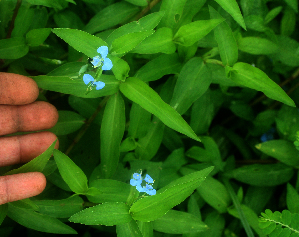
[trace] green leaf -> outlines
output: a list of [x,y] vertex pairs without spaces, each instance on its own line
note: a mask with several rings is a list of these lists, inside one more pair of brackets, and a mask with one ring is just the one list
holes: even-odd
[[105,108],[101,126],[100,140],[101,154],[101,170],[104,178],[110,178],[115,172],[117,168],[119,162],[120,150],[120,144],[122,140],[124,134],[125,128],[125,107],[123,99],[120,93],[117,93],[110,97],[107,103]]
[[106,42],[104,41],[100,38],[83,31],[75,29],[61,28],[56,28],[52,29],[53,34],[54,33],[75,49],[80,52],[81,52],[91,58],[98,55],[97,50],[100,46],[107,46]]
[[132,4],[139,6],[143,6],[144,7],[148,5],[148,4],[147,0],[124,0]]
[[262,152],[280,161],[281,162],[286,164],[290,166],[298,167],[299,165],[299,153],[292,142],[284,140],[273,140],[265,142],[256,145],[255,147]]
[[160,11],[164,11],[166,13],[165,14],[160,23],[158,27],[160,28],[163,27],[168,27],[172,29],[174,29],[177,24],[183,13],[184,6],[186,2],[186,0],[175,0],[177,1],[169,0],[163,0],[161,4]]
[[208,174],[212,171],[213,167],[210,167],[203,170],[187,175],[176,180],[172,182],[163,188],[157,191],[157,194],[152,196],[141,199],[135,202],[131,207],[130,212],[133,218],[133,219],[147,222],[155,220],[161,217],[172,208],[180,203],[193,193],[194,189],[201,185],[201,184],[205,179]]
[[22,173],[33,172],[42,172],[46,165],[48,161],[52,155],[54,148],[55,145],[57,141],[56,139],[49,147],[46,151],[29,162],[20,167],[16,169],[14,169],[6,173],[5,174],[5,175],[9,175]]
[[159,120],[158,119],[154,119],[154,120],[151,124],[148,129],[148,133],[143,137],[138,140],[138,145],[135,151],[137,158],[144,160],[150,160],[156,155],[158,150],[160,147],[162,142],[164,130],[165,125]]
[[95,98],[115,94],[119,89],[119,85],[120,81],[113,76],[109,75],[101,75],[100,81],[105,82],[105,87],[100,90],[93,90],[86,95],[86,88],[87,88],[82,79],[78,78],[79,79],[73,79],[67,76],[48,76],[43,75],[39,76],[32,77],[36,82],[40,88],[47,90],[54,91],[67,94],[71,94],[79,97],[88,98]]
[[126,183],[115,180],[109,179],[96,179],[90,182],[90,191],[89,189],[86,195],[89,201],[96,203],[113,202],[122,202],[127,203],[128,199],[128,198],[132,193],[132,187],[133,189],[133,195],[135,192],[136,188]]
[[260,55],[260,54],[264,55],[273,54],[277,52],[278,48],[278,46],[274,43],[271,41],[264,38],[256,37],[243,37],[245,38],[240,38],[238,41],[238,46],[241,51],[251,54],[256,55]]
[[140,230],[140,229],[137,224],[135,220],[131,220],[130,222],[122,224],[120,224],[116,226],[116,230],[117,236],[123,237],[127,236],[134,237],[144,237],[147,235],[143,235]]
[[239,181],[245,183],[255,186],[263,187],[264,186],[276,186],[288,182],[292,177],[294,173],[293,168],[281,163],[275,164],[267,164],[263,165],[259,164],[248,165],[240,168],[235,169],[225,174],[225,175],[229,177],[234,178]]
[[162,27],[164,28],[159,28],[155,33],[151,35],[143,41],[133,49],[132,53],[147,54],[163,53],[167,54],[171,54],[175,52],[176,50],[176,46],[173,42],[172,40],[173,38],[173,34],[171,29],[166,27]]
[[87,192],[88,188],[87,182],[88,182],[87,178],[83,171],[66,155],[60,151],[55,149],[53,153],[55,161],[59,170],[59,172],[64,181],[66,182],[72,191],[78,194],[83,194]]
[[26,42],[25,38],[21,37],[14,37],[16,38],[2,39],[0,41],[0,59],[16,59],[20,58],[24,56],[29,52],[29,48],[26,44]]
[[113,64],[112,71],[115,76],[117,80],[124,81],[129,75],[130,67],[127,62],[120,58],[112,55],[109,56]]
[[42,44],[47,38],[51,32],[51,28],[42,28],[38,29],[34,29],[30,31],[26,34],[26,40],[28,45],[32,47],[38,46]]
[[83,204],[84,202],[82,198],[78,196],[72,196],[70,197],[65,199],[59,200],[37,200],[33,201],[38,207],[38,212],[54,217],[59,218],[68,218],[72,215],[82,210],[83,208]]
[[223,19],[213,19],[209,20],[203,20],[195,21],[191,23],[181,26],[175,35],[173,41],[174,39],[174,42],[184,46],[190,46],[192,45],[201,39],[205,36],[211,31],[219,24],[225,20]]
[[245,86],[258,91],[262,91],[265,95],[272,99],[279,101],[293,107],[295,107],[293,100],[285,93],[283,89],[270,79],[264,72],[257,68],[249,64],[238,62],[233,66],[233,70],[230,78],[235,82],[239,83],[240,85]]
[[[221,23],[214,29],[215,40],[217,41],[217,42],[220,55],[222,61],[224,65],[226,65],[233,66],[236,62],[238,58],[238,46],[232,31],[226,21],[225,21]],[[209,11],[212,19],[222,19],[222,16],[214,9],[210,6],[209,7]]]
[[16,207],[13,203],[9,203],[8,214],[9,217],[16,222],[26,227],[27,228],[33,229],[37,231],[49,233],[60,234],[77,234],[77,232],[73,229],[67,225],[55,218],[47,215],[41,214],[29,209],[22,208]]
[[180,114],[184,114],[191,106],[194,102],[204,94],[210,85],[211,81],[211,77],[208,69],[202,59],[198,57],[194,57],[185,64],[182,69],[180,73],[174,89],[173,96],[169,104]]
[[121,84],[120,87],[121,92],[128,98],[159,118],[164,124],[177,131],[184,134],[197,141],[201,141],[192,130],[185,120],[180,116],[178,112],[174,110],[171,106],[165,103],[156,92],[145,83],[140,80],[136,78],[131,77],[126,80],[126,82]]
[[32,8],[30,4],[26,3],[23,3],[18,10],[17,15],[14,21],[14,25],[13,29],[11,33],[11,37],[13,38],[18,37],[22,37],[26,34],[34,20],[35,15],[35,11],[34,8]]
[[287,208],[293,213],[299,213],[299,195],[297,191],[292,185],[288,183],[287,185],[287,189],[286,200]]
[[294,0],[284,0],[287,4],[287,5],[293,9],[297,14],[298,12],[298,1]]
[[155,32],[152,30],[148,30],[146,31],[130,33],[129,33],[120,37],[116,39],[112,42],[112,54],[115,55],[121,55],[125,54],[133,49],[141,42],[146,38]]
[[153,226],[154,230],[164,233],[173,234],[181,234],[196,233],[201,232],[208,229],[208,226],[203,222],[196,216],[185,212],[173,210],[169,210],[165,215],[153,221]]
[[177,53],[173,53],[175,54],[166,55],[168,54],[163,54],[150,61],[142,67],[137,71],[134,77],[138,78],[145,82],[149,81],[153,81],[157,80],[161,78],[165,75],[172,74],[178,74],[180,71],[182,67],[182,63],[180,62],[179,57]]
[[1,205],[0,206],[0,225],[2,224],[7,214],[8,208],[8,204],[3,204]]
[[265,24],[267,24],[271,21],[278,15],[279,15],[279,14],[283,8],[282,6],[277,6],[279,7],[276,7],[270,10],[265,17]]
[[282,19],[280,23],[281,23],[280,27],[281,35],[291,36],[295,30],[296,24],[296,14],[293,9],[287,8],[284,11],[284,13]]
[[85,122],[85,118],[78,114],[72,111],[58,111],[59,117],[58,121],[54,127],[47,130],[52,132],[58,136],[62,135],[66,135],[74,132],[81,128],[81,127]]
[[97,32],[105,30],[117,25],[118,24],[127,20],[138,12],[139,12],[139,7],[133,5],[122,1],[108,6],[102,10],[100,11],[89,21],[84,30],[92,34],[96,33]]
[[137,21],[134,21],[124,25],[116,29],[110,34],[106,40],[106,41],[109,45],[116,39],[124,35],[131,33],[145,31],[152,30],[157,26],[164,14],[164,12],[154,12],[143,17]]
[[224,185],[219,181],[218,180],[211,177],[207,177],[207,178],[203,184],[197,188],[197,191],[206,202],[220,213],[224,213],[227,212],[227,209],[231,202],[231,199]]
[[246,30],[246,28],[245,23],[243,18],[239,7],[236,1],[237,0],[215,0],[224,10],[228,12],[241,27]]
[[100,204],[96,206],[85,209],[75,214],[69,218],[69,221],[76,223],[79,223],[87,225],[104,225],[109,226],[118,225],[130,222],[132,219],[131,215],[129,213],[129,206],[124,203],[120,202],[109,202],[101,204]]

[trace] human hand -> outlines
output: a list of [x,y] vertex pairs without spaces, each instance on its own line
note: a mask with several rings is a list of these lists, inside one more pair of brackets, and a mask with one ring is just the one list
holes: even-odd
[[[46,102],[38,101],[34,102],[38,96],[39,92],[37,85],[32,79],[21,75],[10,73],[0,73],[0,166],[6,166],[14,164],[27,162],[44,152],[57,138],[53,133],[48,132],[30,133],[32,134],[3,137],[5,135],[17,132],[34,131],[39,130],[48,129],[54,126],[58,119],[58,112],[54,106]],[[43,191],[46,185],[46,180],[44,174],[37,172],[26,173],[4,176],[0,176],[0,205],[5,203],[23,199],[37,195]],[[54,147],[58,149],[58,141]]]

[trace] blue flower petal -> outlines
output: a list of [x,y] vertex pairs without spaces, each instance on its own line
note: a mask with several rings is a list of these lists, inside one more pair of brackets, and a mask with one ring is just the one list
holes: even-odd
[[146,193],[149,195],[155,195],[156,194],[156,190],[154,189],[150,190],[146,190]]
[[110,70],[113,66],[112,61],[108,58],[104,58],[104,63],[102,67],[102,70]]
[[147,173],[144,180],[148,183],[154,183],[154,181]]
[[141,179],[141,174],[139,173],[134,173],[133,176],[133,178],[137,180]]
[[108,54],[108,47],[106,46],[102,46],[98,48],[97,51],[97,52],[101,54],[102,58],[106,58]]
[[90,82],[95,80],[94,79],[90,74],[89,74],[84,74],[83,76],[83,80],[86,85]]
[[145,192],[148,190],[146,189],[139,184],[139,185],[136,186],[136,189],[140,192]]
[[94,58],[93,56],[93,61],[90,62],[92,63],[94,67],[96,67],[100,66],[101,60],[99,56],[95,56]]
[[146,189],[148,190],[152,190],[153,189],[152,185],[146,184]]
[[92,84],[96,85],[96,90],[98,90],[102,89],[105,85],[105,83],[101,81],[97,81],[99,82],[95,82]]

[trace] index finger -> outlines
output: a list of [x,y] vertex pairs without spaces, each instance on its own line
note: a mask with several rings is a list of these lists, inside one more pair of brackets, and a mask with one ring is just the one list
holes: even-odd
[[21,105],[28,104],[34,102],[37,98],[39,94],[39,90],[37,85],[34,80],[28,77],[21,75],[12,73],[8,73],[0,72],[0,104]]

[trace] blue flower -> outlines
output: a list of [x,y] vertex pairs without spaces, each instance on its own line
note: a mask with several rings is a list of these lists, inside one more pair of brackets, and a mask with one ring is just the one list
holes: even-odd
[[156,190],[153,188],[151,184],[147,184],[150,183],[154,183],[154,180],[147,174],[144,180],[147,182],[146,185],[147,186],[141,186],[141,184],[143,180],[141,176],[141,173],[135,173],[134,172],[133,177],[130,181],[130,183],[132,186],[136,186],[136,189],[140,192],[145,192],[149,195],[154,195],[156,194]]
[[108,51],[108,47],[106,46],[102,46],[98,48],[97,51],[101,56],[97,56],[93,57],[93,61],[91,61],[91,62],[95,68],[98,67],[102,66],[102,70],[110,70],[113,66],[112,62],[108,57],[107,59]]
[[272,128],[270,129],[260,137],[261,142],[264,142],[269,141],[274,139],[275,128]]
[[95,79],[89,74],[84,74],[83,76],[83,80],[86,85],[88,85],[91,81],[92,85],[92,86],[96,86],[96,90],[98,90],[102,89],[105,85],[105,83],[101,81],[97,81],[99,82],[95,81]]
[[146,176],[144,180],[148,183],[154,183],[154,181],[147,173]]

